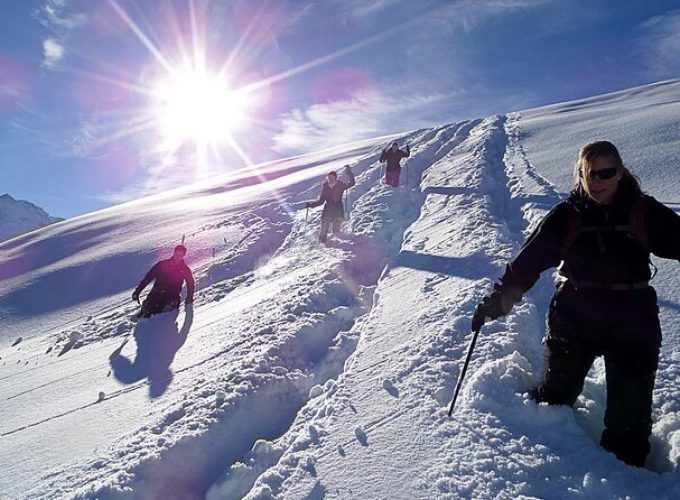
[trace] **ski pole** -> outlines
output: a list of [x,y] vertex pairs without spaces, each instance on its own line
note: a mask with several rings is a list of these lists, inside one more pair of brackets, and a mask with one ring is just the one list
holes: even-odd
[[462,369],[459,375],[457,383],[455,388],[453,397],[448,410],[448,416],[451,418],[457,398],[471,358],[479,332],[479,329],[473,332],[473,336],[470,342],[468,349],[467,355]]
[[309,208],[307,205],[306,209],[305,224],[306,226],[307,224],[308,218],[308,214]]
[[348,192],[349,191],[345,190],[345,205],[344,209],[345,213],[345,220],[347,220],[348,216]]

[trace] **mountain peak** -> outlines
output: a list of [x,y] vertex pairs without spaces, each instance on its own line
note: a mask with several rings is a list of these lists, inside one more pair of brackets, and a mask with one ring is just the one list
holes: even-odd
[[17,199],[6,193],[0,196],[0,241],[4,240],[58,221],[63,219],[50,216],[45,210],[27,201]]

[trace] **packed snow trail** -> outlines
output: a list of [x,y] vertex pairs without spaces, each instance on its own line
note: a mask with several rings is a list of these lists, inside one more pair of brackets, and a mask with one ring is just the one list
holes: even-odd
[[[542,216],[561,198],[556,188],[532,167],[520,142],[519,116],[489,118],[473,129],[465,140],[427,169],[420,187],[426,197],[419,219],[406,233],[401,251],[378,283],[374,308],[367,319],[353,327],[359,344],[340,378],[319,388],[286,434],[274,442],[258,442],[242,463],[232,466],[210,492],[209,498],[404,498],[514,498],[519,497],[558,498],[569,492],[590,497],[625,497],[632,483],[639,482],[653,497],[674,498],[680,492],[676,474],[657,475],[624,465],[598,445],[604,402],[604,387],[596,365],[575,410],[534,404],[525,391],[536,384],[540,372],[545,311],[554,288],[550,275],[544,276],[507,318],[484,326],[453,420],[445,412],[469,341],[470,314],[495,277]],[[654,440],[650,463],[660,463],[667,450]],[[677,388],[663,395],[672,403],[678,399]],[[346,471],[362,471],[359,479]],[[579,449],[579,459],[574,461],[573,450]]]
[[[398,249],[405,229],[418,215],[422,196],[417,188],[394,190],[380,183],[377,155],[373,152],[357,163],[358,183],[351,214],[353,234],[341,234],[322,248],[315,243],[318,211],[305,226],[299,213],[293,218],[290,232],[274,254],[224,299],[198,300],[189,326],[178,331],[173,318],[166,315],[140,322],[135,328],[137,353],[127,345],[106,367],[101,364],[102,349],[113,349],[100,332],[101,345],[86,341],[72,355],[79,357],[78,367],[61,379],[84,386],[92,376],[103,379],[99,388],[106,397],[92,403],[91,395],[79,394],[77,402],[52,382],[7,396],[9,401],[50,391],[59,398],[50,416],[33,415],[30,423],[5,430],[3,437],[11,445],[22,440],[21,432],[38,426],[45,434],[53,434],[76,418],[84,428],[94,431],[87,439],[87,431],[76,454],[83,454],[102,433],[96,422],[102,404],[134,409],[112,414],[105,427],[112,429],[105,441],[127,441],[128,445],[112,444],[112,453],[102,449],[90,462],[76,461],[65,469],[56,467],[29,496],[41,497],[48,490],[64,495],[111,496],[131,488],[139,498],[161,494],[167,490],[199,493],[211,484],[226,464],[243,456],[258,438],[273,438],[284,432],[308,397],[310,387],[338,375],[356,343],[342,335],[372,304],[371,292],[385,263]],[[459,126],[449,126],[418,146],[409,165],[414,181],[438,153],[442,142],[454,135]],[[296,194],[288,203],[298,204],[317,195],[319,188],[315,185]],[[166,353],[148,352],[154,341],[179,338]],[[174,465],[185,453],[191,453],[193,466],[179,469]],[[45,459],[48,465],[63,459],[58,451]],[[167,389],[183,397],[162,398]],[[216,379],[202,378],[201,373],[219,373]],[[150,359],[164,358],[159,369]],[[160,413],[162,423],[153,425],[153,421]],[[421,138],[417,133],[411,138],[419,143]],[[233,435],[241,436],[241,441],[234,443]],[[107,369],[114,376],[102,377]],[[150,396],[153,405],[143,403]],[[113,430],[123,437],[114,439]],[[215,295],[209,286],[205,293]]]
[[[418,221],[411,225],[405,236],[401,251],[380,280],[376,304],[367,321],[358,326],[359,345],[344,374],[306,407],[289,434],[273,444],[274,452],[281,456],[276,465],[262,474],[248,496],[256,499],[259,494],[301,499],[316,490],[340,497],[369,498],[433,498],[442,492],[429,489],[432,460],[429,447],[421,447],[422,456],[410,444],[431,439],[432,424],[444,415],[457,365],[454,361],[464,356],[469,319],[465,314],[479,298],[478,281],[498,273],[517,244],[499,236],[510,197],[494,200],[499,206],[492,206],[487,198],[504,191],[505,183],[502,159],[505,149],[502,119],[496,117],[466,128],[451,140],[450,148],[427,169],[421,187],[426,199]],[[213,489],[214,498],[230,498],[233,492],[229,488],[241,482],[245,466],[235,467],[223,484]],[[350,468],[374,475],[372,480],[356,484],[352,476],[346,474],[348,457],[352,457]],[[306,446],[299,444],[309,440],[307,429],[315,429],[319,442]],[[258,469],[260,461],[272,462],[260,448],[253,468]],[[374,454],[371,447],[379,442],[384,453]],[[310,460],[317,474],[308,473]],[[451,307],[451,298],[461,306]],[[492,348],[488,343],[479,350]],[[407,457],[400,449],[409,450]],[[443,324],[455,327],[442,329]]]
[[[255,192],[266,195],[268,187],[282,202],[267,205],[252,196],[250,213],[245,206],[233,220],[244,221],[255,243],[244,242],[218,261],[209,252],[225,235],[223,222],[229,213],[203,207],[201,219],[182,202],[183,217],[190,217],[199,234],[186,233],[191,251],[199,256],[197,279],[200,287],[189,328],[189,341],[168,342],[176,347],[162,354],[153,349],[152,356],[166,359],[156,378],[150,362],[136,360],[148,336],[163,340],[161,350],[167,348],[167,338],[181,338],[186,331],[165,315],[133,325],[127,318],[128,305],[99,317],[89,316],[76,322],[67,316],[68,329],[61,321],[44,322],[46,333],[29,338],[2,353],[0,396],[3,400],[0,436],[5,450],[37,447],[52,436],[69,436],[69,447],[46,447],[41,455],[6,456],[0,490],[5,494],[19,493],[35,482],[37,470],[54,470],[34,490],[35,497],[54,490],[66,496],[85,487],[95,489],[100,478],[124,482],[134,476],[134,467],[169,448],[187,432],[200,435],[232,402],[278,380],[287,385],[308,358],[292,359],[288,365],[265,370],[265,375],[254,374],[266,365],[267,353],[295,345],[295,335],[315,327],[326,317],[327,343],[361,309],[354,296],[343,288],[331,271],[333,258],[318,250],[306,262],[304,253],[270,259],[278,247],[277,212],[291,213],[290,229],[300,215],[290,211],[293,203],[300,203],[304,185],[317,187],[319,175],[365,156],[377,158],[380,148],[367,141],[355,149],[318,155],[310,168],[303,168],[310,160],[298,160],[292,172],[262,186]],[[57,233],[48,238],[41,232],[14,240],[1,247],[6,254],[20,260],[31,254],[47,260],[35,282],[55,280],[54,274],[70,273],[85,289],[89,278],[87,266],[78,266],[80,255],[70,258],[69,266],[53,271],[48,263],[61,258],[49,251],[60,247],[80,227],[90,227],[98,239],[113,219],[131,216],[124,206],[89,217],[84,217],[44,230]],[[8,264],[3,271],[17,277],[4,282],[4,304],[12,304],[24,290],[19,282],[20,271]],[[96,240],[88,243],[97,255],[114,255],[117,247],[140,244],[141,237],[134,240]],[[138,342],[129,342],[120,353],[119,365],[109,364],[109,356],[134,329]],[[144,245],[165,241],[161,230],[146,227]],[[48,309],[64,298],[37,295]],[[203,188],[214,201],[224,187]],[[167,217],[172,218],[174,204],[161,197],[162,206],[169,205]],[[229,290],[224,285],[241,277],[245,279]],[[114,268],[98,280],[105,281],[119,271]],[[132,210],[131,220],[120,225],[133,225],[138,212]],[[141,272],[128,282],[129,291],[141,276]],[[287,267],[292,259],[302,259],[298,266]],[[180,427],[175,433],[164,430],[172,424]],[[263,225],[252,224],[253,217],[263,219]],[[111,470],[125,471],[118,477]],[[239,190],[227,192],[238,197]],[[98,402],[99,391],[106,395]],[[292,316],[290,308],[302,316]],[[153,207],[155,200],[144,200]]]

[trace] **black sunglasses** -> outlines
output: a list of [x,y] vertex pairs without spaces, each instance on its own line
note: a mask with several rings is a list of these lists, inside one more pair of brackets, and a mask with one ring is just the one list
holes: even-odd
[[613,167],[597,170],[589,170],[589,177],[591,180],[596,178],[600,178],[601,180],[605,180],[613,178],[618,172],[618,167]]

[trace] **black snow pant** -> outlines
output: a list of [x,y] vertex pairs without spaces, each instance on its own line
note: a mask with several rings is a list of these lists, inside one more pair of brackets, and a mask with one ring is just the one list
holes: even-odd
[[627,464],[642,467],[650,450],[652,394],[658,362],[661,337],[656,293],[652,287],[636,291],[615,291],[584,289],[576,290],[567,283],[560,287],[551,302],[548,320],[548,333],[545,346],[542,380],[537,392],[537,398],[550,404],[573,405],[582,389],[586,375],[597,356],[604,356],[607,390],[607,399],[601,445]]
[[140,312],[138,316],[141,318],[148,318],[154,315],[170,311],[179,308],[180,302],[180,297],[177,295],[166,291],[153,288],[142,304]]

